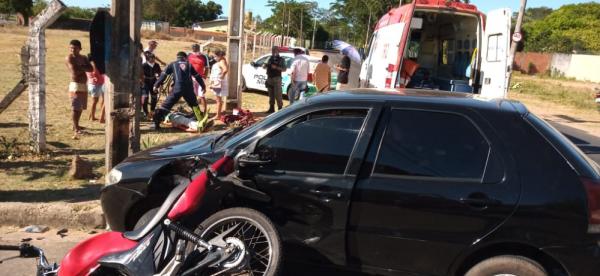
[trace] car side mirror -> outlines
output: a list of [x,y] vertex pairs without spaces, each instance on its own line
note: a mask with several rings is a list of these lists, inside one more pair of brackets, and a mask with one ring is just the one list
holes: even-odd
[[260,140],[261,139],[257,139],[237,154],[234,159],[234,167],[239,178],[249,177],[253,175],[255,170],[260,167],[271,163],[271,159],[262,159],[260,154],[255,153],[255,151]]
[[254,67],[258,67],[257,63],[253,61],[249,64]]

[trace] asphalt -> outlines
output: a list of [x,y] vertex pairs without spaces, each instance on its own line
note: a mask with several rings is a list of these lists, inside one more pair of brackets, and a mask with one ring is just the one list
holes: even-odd
[[552,125],[564,135],[568,138],[593,160],[600,165],[600,137],[595,136],[591,135],[584,131],[562,124],[558,123],[550,122],[551,126]]

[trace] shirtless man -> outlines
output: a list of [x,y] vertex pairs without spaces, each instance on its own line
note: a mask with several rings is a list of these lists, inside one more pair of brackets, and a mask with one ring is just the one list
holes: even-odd
[[78,40],[72,40],[70,43],[70,53],[66,58],[66,64],[71,74],[71,82],[69,83],[68,90],[71,101],[73,129],[74,133],[73,139],[78,139],[78,135],[81,134],[83,128],[79,126],[79,123],[82,112],[87,108],[87,77],[86,72],[91,72],[93,69],[87,57],[80,54],[81,50],[81,42]]

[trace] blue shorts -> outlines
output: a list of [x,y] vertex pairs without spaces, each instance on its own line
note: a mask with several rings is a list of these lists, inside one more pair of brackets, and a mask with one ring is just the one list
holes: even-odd
[[98,85],[88,84],[88,93],[93,97],[99,97],[103,95],[104,91],[104,86],[102,85]]

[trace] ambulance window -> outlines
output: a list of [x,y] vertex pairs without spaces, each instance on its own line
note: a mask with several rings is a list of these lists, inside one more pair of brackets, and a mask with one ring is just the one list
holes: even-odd
[[502,36],[504,35],[502,34],[496,34],[488,36],[488,45],[487,54],[486,58],[488,62],[496,62],[501,61],[501,58],[504,53],[505,49],[504,48],[501,44],[503,40]]

